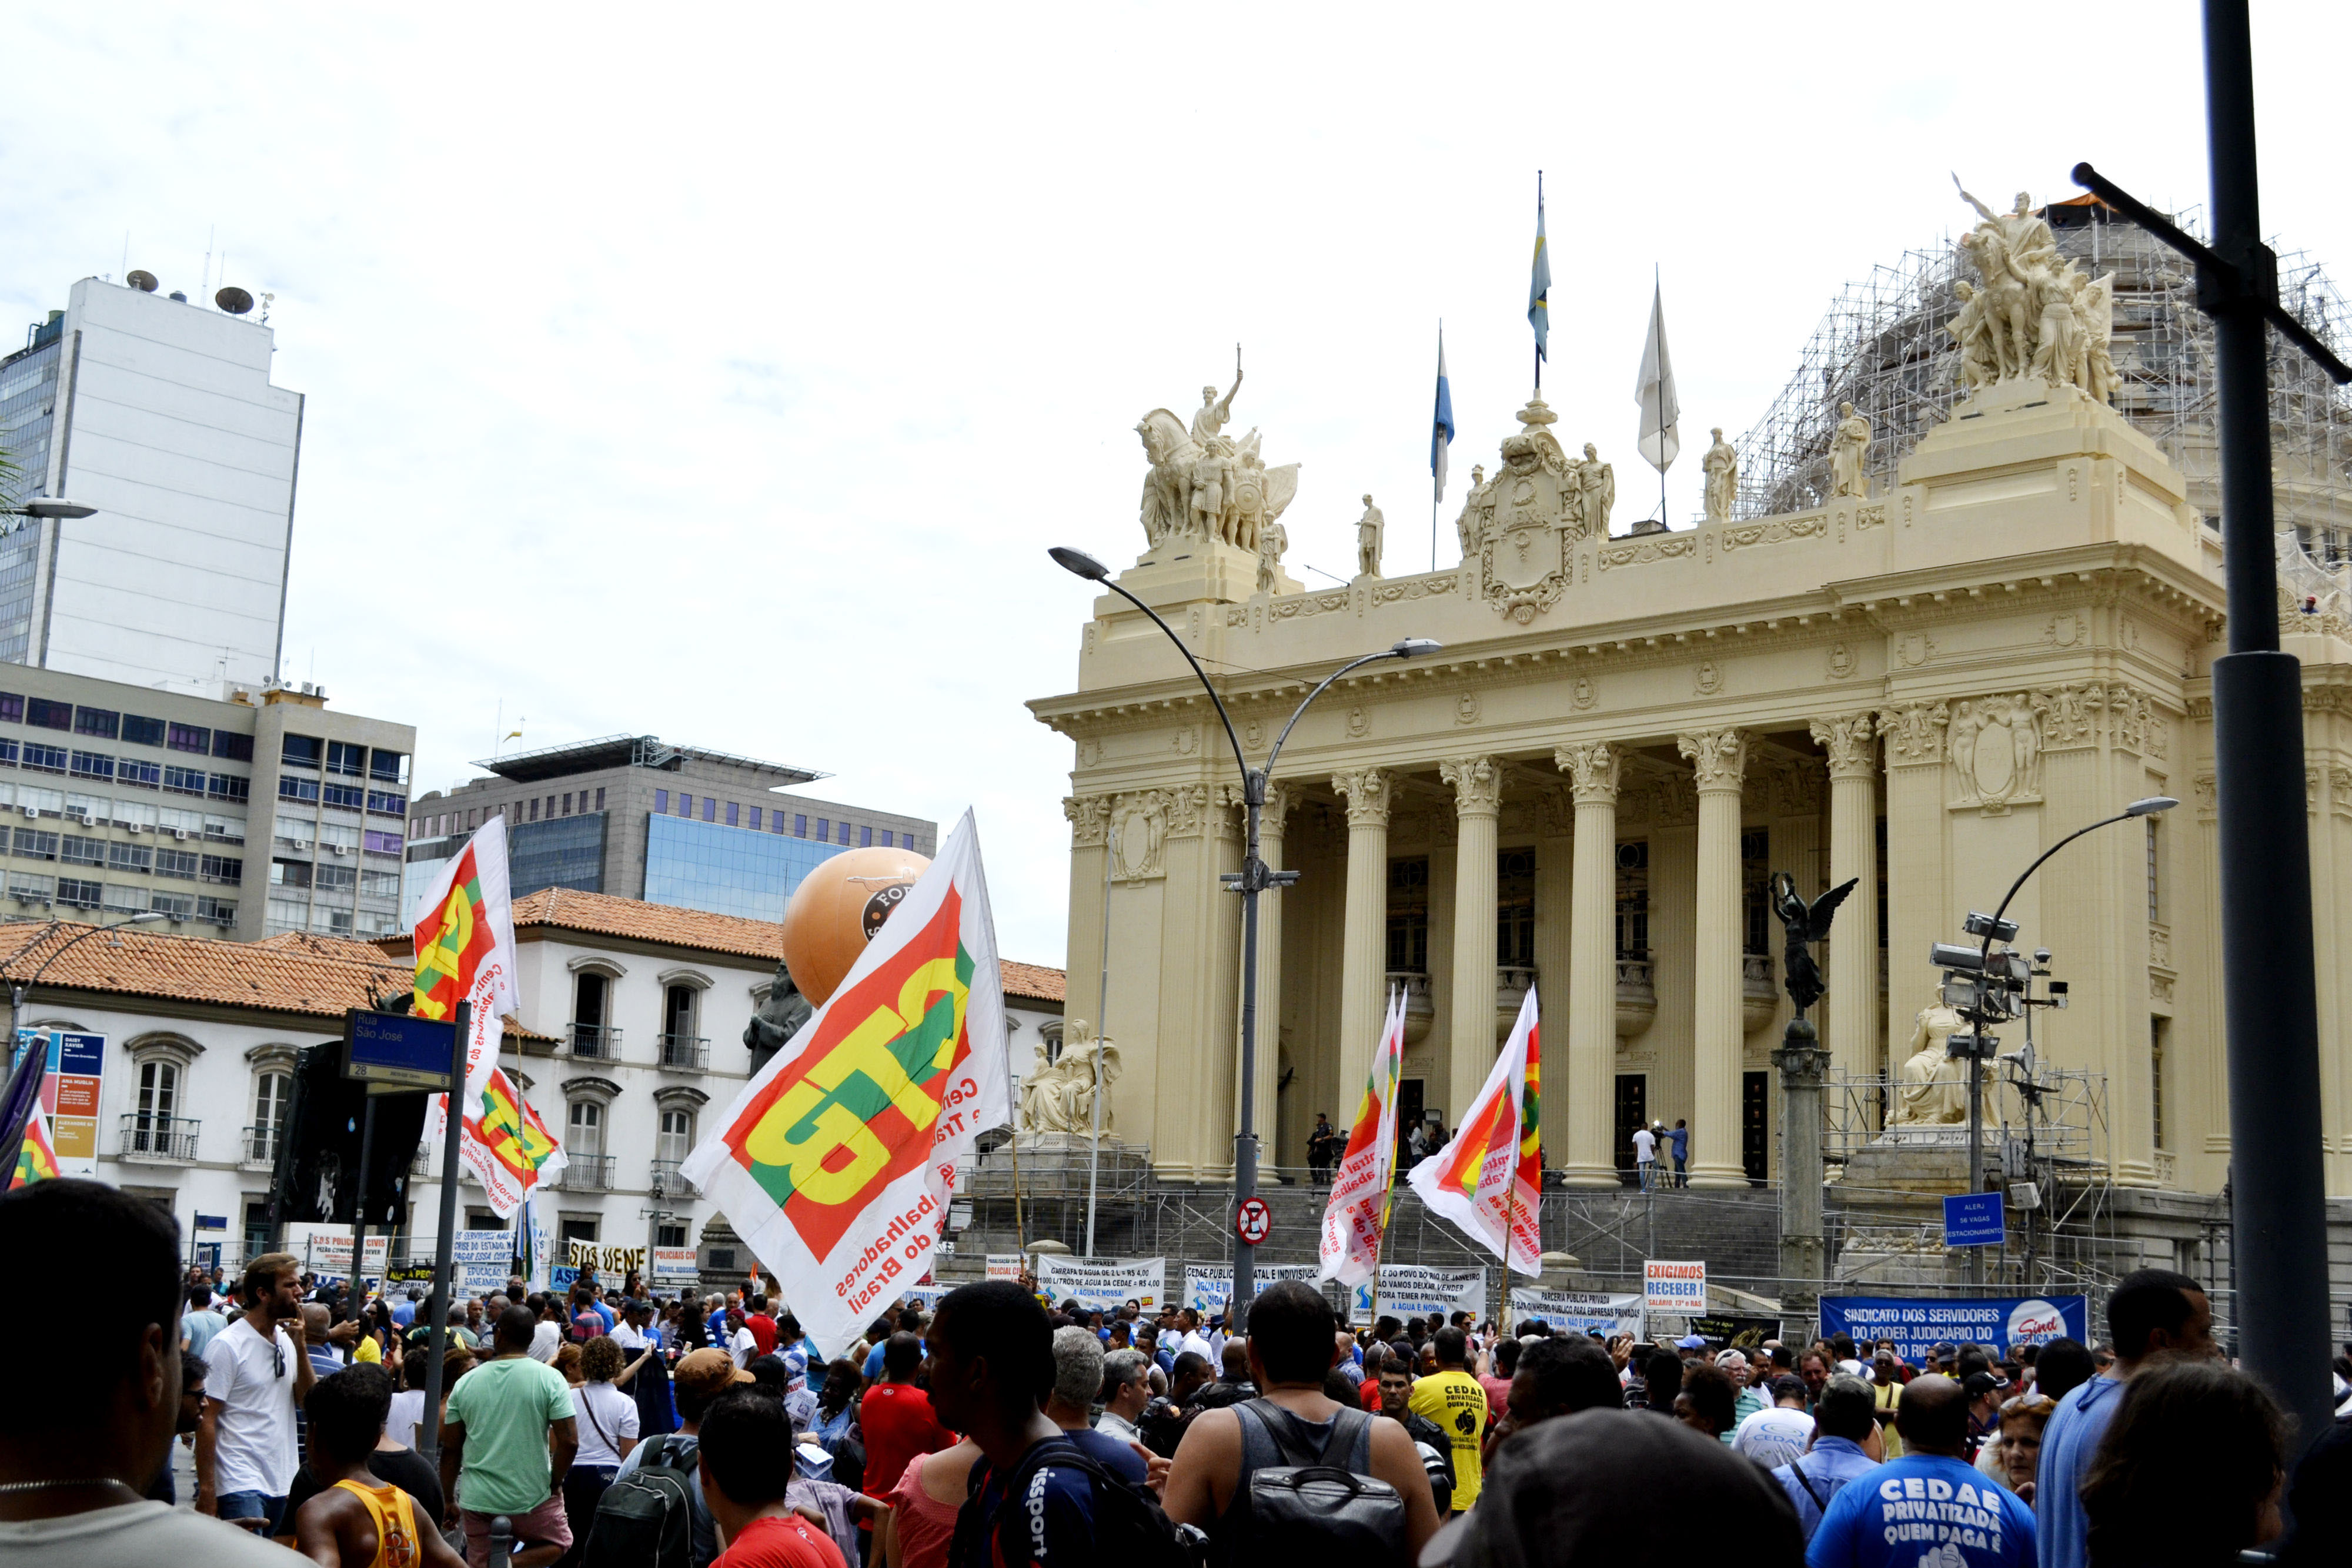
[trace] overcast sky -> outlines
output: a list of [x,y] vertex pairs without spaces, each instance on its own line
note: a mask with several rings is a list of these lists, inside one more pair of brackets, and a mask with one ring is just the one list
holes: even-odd
[[[834,796],[949,821],[976,806],[1006,956],[1063,961],[1069,748],[1021,706],[1070,686],[1088,592],[1041,553],[1069,541],[1123,566],[1139,551],[1138,416],[1158,404],[1187,410],[1245,346],[1239,425],[1263,427],[1268,463],[1302,463],[1289,567],[1350,571],[1359,495],[1371,490],[1390,517],[1390,571],[1426,569],[1427,437],[1437,321],[1444,318],[1459,435],[1447,518],[1529,390],[1525,298],[1537,169],[1546,171],[1554,283],[1547,391],[1570,447],[1591,439],[1618,467],[1620,529],[1654,505],[1654,476],[1635,454],[1633,386],[1657,267],[1685,418],[1670,513],[1696,513],[1706,425],[1740,434],[1764,412],[1840,285],[1965,226],[1948,170],[1985,198],[2064,196],[2083,158],[2161,206],[2206,202],[2197,7],[2147,2],[2127,6],[1289,6],[415,8],[373,22],[335,9],[11,5],[0,141],[0,327],[40,319],[79,277],[142,267],[201,299],[223,280],[275,295],[276,382],[308,394],[284,674],[323,683],[339,706],[418,727],[418,790],[459,781],[491,747],[500,702],[533,747],[625,730],[829,770]],[[2264,225],[2352,275],[2341,141],[2352,6],[2258,6]]]

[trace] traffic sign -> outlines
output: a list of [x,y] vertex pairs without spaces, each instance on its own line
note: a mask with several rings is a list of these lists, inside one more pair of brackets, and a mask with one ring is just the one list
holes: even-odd
[[1236,1232],[1243,1240],[1254,1246],[1263,1243],[1270,1233],[1271,1224],[1270,1209],[1262,1198],[1253,1196],[1239,1204],[1236,1216]]
[[2005,1224],[2002,1196],[1999,1191],[1950,1196],[1944,1199],[1947,1247],[2000,1246],[2005,1243]]

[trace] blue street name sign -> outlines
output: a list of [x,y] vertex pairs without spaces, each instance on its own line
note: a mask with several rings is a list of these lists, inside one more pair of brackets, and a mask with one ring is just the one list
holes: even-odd
[[354,1010],[348,1013],[343,1072],[344,1078],[405,1088],[446,1091],[449,1087],[456,1039],[454,1023],[403,1014]]

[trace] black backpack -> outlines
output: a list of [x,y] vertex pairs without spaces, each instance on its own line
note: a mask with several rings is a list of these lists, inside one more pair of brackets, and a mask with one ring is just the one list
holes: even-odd
[[1354,1424],[1373,1419],[1369,1414],[1341,1406],[1323,1452],[1308,1447],[1308,1434],[1298,1418],[1271,1401],[1257,1400],[1246,1406],[1250,1414],[1261,1417],[1283,1463],[1256,1469],[1250,1476],[1247,1546],[1234,1560],[1255,1563],[1346,1562],[1352,1568],[1381,1568],[1405,1563],[1407,1509],[1402,1495],[1389,1483],[1325,1460],[1325,1454],[1350,1442]]
[[1196,1556],[1186,1548],[1156,1496],[1144,1487],[1125,1481],[1066,1438],[1049,1438],[1032,1447],[1007,1479],[998,1509],[983,1520],[975,1503],[984,1477],[977,1465],[970,1480],[967,1503],[960,1511],[947,1558],[950,1568],[972,1561],[986,1561],[988,1554],[971,1555],[982,1535],[992,1543],[1009,1513],[1017,1521],[1024,1511],[1021,1502],[1038,1471],[1051,1466],[1077,1470],[1089,1478],[1092,1487],[1096,1562],[1125,1568],[1192,1568]]
[[693,1568],[692,1521],[697,1439],[671,1433],[652,1440],[650,1451],[635,1470],[618,1478],[606,1489],[597,1505],[580,1561],[583,1568]]

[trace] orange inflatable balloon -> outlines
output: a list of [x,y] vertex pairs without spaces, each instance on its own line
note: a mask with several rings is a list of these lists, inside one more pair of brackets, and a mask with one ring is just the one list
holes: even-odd
[[793,894],[782,921],[782,956],[795,985],[814,1005],[822,1006],[839,985],[877,932],[930,863],[927,857],[901,849],[875,847],[854,850],[833,856],[810,872]]

